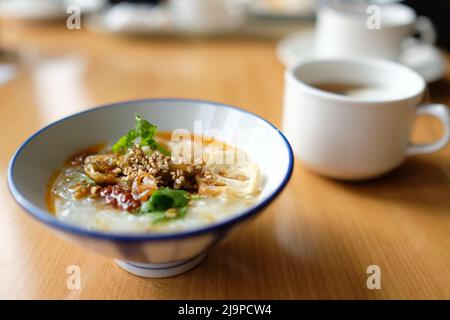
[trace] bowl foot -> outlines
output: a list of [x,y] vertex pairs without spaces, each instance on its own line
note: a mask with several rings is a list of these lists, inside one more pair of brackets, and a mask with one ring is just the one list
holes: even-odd
[[143,277],[154,278],[162,278],[174,276],[186,272],[190,270],[196,266],[203,260],[206,255],[206,252],[193,258],[186,259],[168,263],[162,263],[152,264],[132,262],[131,261],[115,260],[118,265],[123,269],[132,274]]

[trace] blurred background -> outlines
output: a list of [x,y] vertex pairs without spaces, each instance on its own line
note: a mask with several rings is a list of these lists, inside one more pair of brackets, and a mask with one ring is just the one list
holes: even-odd
[[[256,112],[269,117],[278,125],[281,111],[274,113],[270,109],[281,107],[283,67],[314,55],[314,31],[317,13],[321,8],[338,3],[353,5],[373,3],[379,5],[399,1],[413,8],[417,14],[427,16],[436,28],[436,46],[416,47],[406,53],[401,61],[420,71],[432,84],[444,78],[447,69],[446,50],[450,49],[450,0],[408,0],[404,1],[382,0],[367,1],[358,0],[158,0],[0,0],[0,96],[9,101],[21,100],[20,109],[26,105],[30,114],[36,113],[38,126],[84,108],[119,100],[156,96],[178,96],[211,99],[239,105],[258,105]],[[442,81],[437,86],[446,87]]]

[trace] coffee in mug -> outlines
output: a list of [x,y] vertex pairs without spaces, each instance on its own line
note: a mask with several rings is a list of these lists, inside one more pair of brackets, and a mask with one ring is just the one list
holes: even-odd
[[[450,138],[450,113],[445,105],[437,104],[423,103],[426,90],[426,84],[422,77],[414,71],[402,65],[388,60],[371,58],[337,58],[308,61],[286,70],[283,118],[283,129],[294,150],[305,166],[318,173],[332,178],[355,180],[377,177],[397,167],[409,156],[435,152],[446,146]],[[415,116],[428,115],[438,118],[444,125],[444,133],[440,139],[430,144],[415,144],[410,141],[411,132]]]
[[367,84],[350,83],[334,82],[323,82],[325,83],[310,84],[314,87],[320,90],[331,93],[348,97],[363,98],[368,98],[383,97],[387,98],[396,95],[395,90],[387,86]]

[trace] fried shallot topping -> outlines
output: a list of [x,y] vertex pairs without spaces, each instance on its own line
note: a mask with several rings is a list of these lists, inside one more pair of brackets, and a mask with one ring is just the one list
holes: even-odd
[[171,157],[165,155],[158,151],[154,151],[148,154],[144,148],[137,144],[122,155],[118,155],[114,153],[99,154],[87,156],[83,162],[82,167],[86,175],[90,178],[97,184],[101,186],[113,185],[117,184],[126,189],[135,189],[133,195],[141,194],[146,198],[152,194],[148,191],[144,194],[138,188],[143,188],[148,190],[162,187],[170,187],[176,189],[181,189],[197,191],[197,184],[194,177],[202,171],[202,165],[189,165],[172,161]]

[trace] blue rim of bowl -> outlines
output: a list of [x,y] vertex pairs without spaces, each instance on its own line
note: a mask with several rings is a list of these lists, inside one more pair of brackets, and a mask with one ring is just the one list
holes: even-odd
[[[14,154],[10,162],[8,170],[8,187],[12,195],[19,205],[29,214],[34,218],[41,221],[47,225],[63,231],[81,236],[107,240],[130,242],[134,242],[166,240],[170,240],[190,237],[221,230],[231,226],[257,213],[266,207],[278,196],[288,183],[292,174],[294,162],[294,158],[292,149],[287,139],[279,129],[267,120],[256,114],[231,105],[206,100],[194,99],[172,98],[152,98],[148,99],[129,100],[121,102],[103,105],[73,114],[58,120],[42,128],[30,136],[17,150]],[[188,231],[163,234],[142,234],[110,233],[88,229],[65,223],[58,219],[48,211],[42,210],[34,205],[23,196],[17,188],[13,180],[13,173],[16,160],[18,156],[25,147],[30,142],[43,132],[56,125],[69,119],[102,109],[110,108],[133,104],[145,103],[148,102],[183,102],[205,104],[213,105],[217,107],[233,109],[238,111],[258,118],[272,127],[281,137],[288,151],[289,157],[289,162],[287,170],[281,183],[273,193],[255,206],[241,212],[234,217],[218,223]]]

